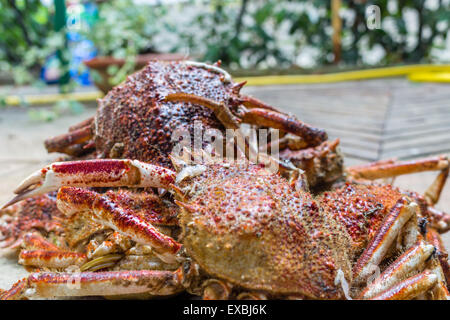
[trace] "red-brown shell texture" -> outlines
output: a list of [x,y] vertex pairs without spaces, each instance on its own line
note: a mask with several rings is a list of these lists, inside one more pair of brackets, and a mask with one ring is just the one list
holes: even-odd
[[310,194],[303,191],[298,191],[278,174],[272,174],[260,166],[251,164],[239,164],[235,166],[209,165],[203,174],[190,180],[183,188],[191,196],[180,219],[184,229],[183,243],[187,251],[204,270],[213,275],[248,289],[265,290],[274,294],[301,294],[316,298],[328,299],[341,297],[342,291],[333,283],[340,268],[349,280],[351,276],[350,258],[347,254],[351,241],[345,229],[335,221],[329,212],[323,210]]
[[318,199],[322,207],[327,210],[334,213],[334,217],[345,226],[353,241],[353,247],[356,252],[362,251],[375,234],[384,218],[396,203],[403,195],[395,188],[389,185],[368,185],[347,183],[333,191],[324,192]]
[[10,208],[6,209],[0,211],[1,218],[0,227],[0,232],[2,236],[2,247],[15,247],[21,244],[23,236],[27,233],[33,231],[39,231],[45,235],[51,232],[57,235],[63,234],[64,229],[59,219],[63,218],[63,214],[56,208],[56,192],[52,193],[43,195],[36,197],[30,198]]
[[211,99],[219,102],[230,103],[235,95],[232,90],[234,84],[224,74],[213,69],[186,62],[167,62],[153,61],[140,71],[132,75],[122,84],[112,89],[100,102],[95,124],[96,147],[100,157],[108,157],[115,144],[122,144],[123,152],[119,157],[124,158],[137,159],[168,167],[172,167],[168,157],[175,143],[171,141],[173,130],[178,129],[187,129],[193,137],[194,121],[200,121],[204,129],[211,128],[224,129],[211,110],[205,107],[186,103],[165,102],[161,101],[169,94],[180,92],[193,94]]

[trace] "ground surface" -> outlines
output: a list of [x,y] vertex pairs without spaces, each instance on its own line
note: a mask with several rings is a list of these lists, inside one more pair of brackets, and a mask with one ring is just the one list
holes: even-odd
[[[317,85],[300,85],[251,87],[245,88],[246,92],[286,111],[296,114],[304,121],[326,129],[332,139],[339,137],[346,157],[346,164],[350,165],[385,158],[397,157],[402,158],[412,158],[450,152],[450,91],[448,85],[430,84],[415,84],[399,79],[392,79]],[[35,170],[50,162],[59,155],[48,155],[43,146],[43,139],[66,131],[68,127],[94,114],[95,106],[85,108],[83,114],[63,116],[51,123],[31,121],[25,109],[13,108],[0,110],[0,205],[12,197],[12,190],[23,178]],[[27,273],[17,264],[14,253],[3,251],[0,260],[0,288],[6,288]],[[414,175],[399,177],[395,183],[399,186],[421,192],[432,182],[436,173],[422,173]],[[450,212],[450,184],[447,184],[438,208]],[[444,236],[446,247],[450,250],[450,234]]]

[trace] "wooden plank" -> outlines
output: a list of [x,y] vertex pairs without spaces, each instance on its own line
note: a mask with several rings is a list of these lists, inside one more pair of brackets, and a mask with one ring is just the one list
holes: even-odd
[[434,145],[445,145],[446,143],[450,143],[450,132],[444,132],[443,134],[437,135],[425,135],[419,138],[404,140],[406,139],[399,140],[399,139],[387,142],[384,142],[382,150],[388,151],[397,149],[419,148]]
[[349,140],[357,139],[358,140],[363,141],[374,142],[378,144],[383,140],[380,134],[374,134],[363,131],[350,130],[347,128],[341,129],[331,128],[327,128],[326,130],[330,137],[331,136],[338,137],[342,139]]
[[445,133],[449,133],[450,135],[450,122],[448,123],[437,127],[433,126],[433,128],[427,128],[420,130],[416,130],[412,131],[410,130],[406,130],[392,135],[388,134],[384,136],[383,140],[385,143],[387,142],[399,140],[409,140],[417,138],[421,138],[422,136],[431,135],[439,135]]
[[404,132],[408,130],[412,131],[427,130],[437,127],[442,127],[448,125],[449,121],[449,120],[445,119],[441,120],[442,119],[437,119],[439,120],[436,120],[432,123],[420,124],[402,125],[394,126],[388,129],[386,129],[386,134],[391,135],[393,135]]
[[421,146],[420,148],[398,149],[393,150],[384,152],[381,153],[381,158],[386,158],[397,157],[402,159],[407,158],[424,157],[432,155],[446,154],[450,152],[450,142],[444,145],[440,144],[436,144],[425,146]]

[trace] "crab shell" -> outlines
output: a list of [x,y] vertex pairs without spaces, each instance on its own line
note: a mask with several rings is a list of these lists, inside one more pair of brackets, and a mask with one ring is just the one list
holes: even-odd
[[299,294],[322,299],[334,299],[342,297],[342,291],[335,286],[334,282],[339,269],[343,271],[347,279],[351,279],[351,268],[349,254],[350,240],[344,228],[333,219],[329,212],[323,211],[309,193],[296,189],[277,174],[271,173],[261,166],[245,163],[235,165],[217,164],[205,167],[205,172],[183,184],[182,190],[190,196],[188,201],[183,206],[180,221],[183,228],[182,242],[189,255],[209,274],[251,290],[264,290],[275,296],[285,294]]
[[187,107],[185,103],[163,101],[164,97],[172,93],[181,92],[200,96],[228,104],[236,95],[235,88],[230,76],[221,69],[209,65],[187,61],[171,63],[154,61],[140,71],[128,77],[127,81],[111,90],[103,99],[99,100],[99,106],[95,122],[95,145],[102,158],[109,158],[111,152],[119,146],[123,150],[115,157],[134,159],[167,167],[171,167],[171,163],[168,157],[176,141],[172,141],[172,135],[175,129],[184,129],[193,136],[194,132],[194,121],[200,121],[203,130],[213,128],[224,131],[223,125],[217,120],[212,110],[202,106],[192,104]]

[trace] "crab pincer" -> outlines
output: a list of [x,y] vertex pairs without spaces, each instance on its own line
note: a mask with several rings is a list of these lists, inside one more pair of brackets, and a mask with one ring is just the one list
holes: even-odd
[[[87,160],[83,161],[54,163],[31,175],[16,189],[17,196],[5,205],[5,207],[25,198],[57,190],[62,186],[79,187],[131,187],[136,188],[143,187],[170,188],[171,184],[175,182],[175,174],[172,170],[134,160]],[[64,212],[66,208],[73,208],[74,204],[86,206],[79,211],[89,209],[93,211],[94,220],[115,230],[122,232],[137,242],[150,244],[161,253],[162,260],[173,261],[172,255],[180,249],[181,245],[169,237],[160,232],[150,223],[136,217],[131,213],[116,205],[104,197],[94,195],[85,190],[74,190],[70,188],[68,192],[64,187],[58,195],[58,207]],[[71,202],[71,206],[65,205],[67,201]]]
[[169,169],[164,168],[135,160],[120,160],[101,159],[95,160],[57,162],[35,172],[25,179],[13,192],[18,195],[2,207],[5,208],[17,202],[30,197],[58,190],[62,186],[85,187],[115,187],[126,186],[139,188],[140,187],[147,187],[168,188],[175,180],[175,172]]

